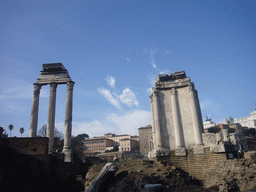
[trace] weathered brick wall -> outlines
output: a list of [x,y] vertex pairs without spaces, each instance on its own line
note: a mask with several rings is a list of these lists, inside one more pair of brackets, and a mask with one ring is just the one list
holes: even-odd
[[15,149],[21,153],[24,154],[33,155],[44,154],[48,154],[48,143],[49,139],[46,137],[34,137],[30,138],[26,137],[22,138],[12,137],[14,138],[8,138],[9,146],[10,147]]
[[193,149],[188,149],[187,152],[187,156],[183,157],[179,156],[175,156],[175,151],[170,151],[170,156],[166,157],[158,157],[158,161],[167,161],[168,164],[176,166],[181,168],[192,176],[200,180],[204,180],[205,177],[207,173],[208,173],[216,168],[219,162],[227,159],[226,154],[227,153],[214,153],[210,152],[210,148],[208,148],[210,147],[204,148],[205,153],[201,155],[196,155],[193,153]]

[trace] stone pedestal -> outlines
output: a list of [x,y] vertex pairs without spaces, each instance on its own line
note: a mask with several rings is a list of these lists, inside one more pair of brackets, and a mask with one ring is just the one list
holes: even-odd
[[47,130],[47,136],[49,139],[49,153],[52,153],[53,151],[54,134],[55,122],[55,116],[56,98],[56,92],[57,84],[55,83],[50,83],[50,93],[49,104],[48,113]]
[[30,130],[29,137],[36,137],[37,135],[38,116],[39,102],[39,98],[41,86],[40,84],[34,83],[33,101],[32,105],[31,116]]
[[177,147],[175,150],[175,156],[186,156],[186,151],[185,147]]

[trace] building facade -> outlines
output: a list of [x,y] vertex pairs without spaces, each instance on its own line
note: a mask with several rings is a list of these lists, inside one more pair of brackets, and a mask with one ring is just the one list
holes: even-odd
[[103,137],[99,138],[86,139],[83,141],[84,145],[85,151],[96,152],[104,153],[106,151],[107,147],[111,147],[114,146],[115,142],[113,140],[106,138]]
[[124,139],[120,140],[120,142],[119,151],[124,152],[124,151],[137,152],[140,150],[139,147],[139,141],[131,139]]
[[241,124],[242,127],[255,128],[256,128],[256,110],[254,111],[251,113],[250,112],[250,116],[239,118],[237,118],[233,119],[234,123],[238,123]]
[[141,127],[137,130],[139,130],[140,146],[140,151],[142,155],[147,155],[148,152],[152,150],[153,150],[152,144],[153,146],[152,139],[152,125],[149,125],[145,127]]

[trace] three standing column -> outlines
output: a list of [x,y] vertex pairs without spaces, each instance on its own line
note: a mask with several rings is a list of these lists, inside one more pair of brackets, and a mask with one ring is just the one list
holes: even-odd
[[48,113],[47,130],[47,136],[49,139],[49,147],[48,149],[49,153],[52,153],[53,151],[54,135],[55,121],[55,116],[56,98],[56,92],[57,84],[55,83],[50,83],[50,93],[49,104]]
[[39,102],[39,97],[40,93],[41,85],[37,83],[34,83],[33,101],[32,105],[31,116],[30,130],[29,137],[36,137],[37,135],[38,116]]
[[71,162],[71,141],[72,123],[72,115],[73,93],[73,89],[74,83],[73,81],[69,81],[68,83],[67,81],[67,91],[66,108],[65,120],[64,141],[64,145],[62,153],[66,154],[65,155],[65,162]]

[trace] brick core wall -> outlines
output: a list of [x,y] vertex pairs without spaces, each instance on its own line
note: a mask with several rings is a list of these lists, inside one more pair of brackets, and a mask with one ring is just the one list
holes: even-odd
[[167,161],[168,164],[173,165],[179,167],[185,171],[189,173],[189,175],[194,177],[200,180],[204,180],[205,177],[207,173],[208,173],[216,168],[219,162],[227,159],[226,154],[227,153],[214,153],[210,152],[210,148],[208,148],[210,147],[204,148],[204,154],[200,155],[195,155],[193,151],[193,149],[188,149],[187,152],[187,156],[183,157],[179,156],[175,156],[175,151],[170,151],[170,155],[168,156],[162,157],[158,157],[157,161]]

